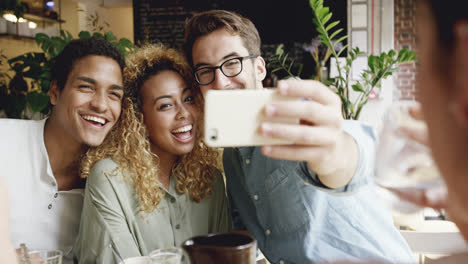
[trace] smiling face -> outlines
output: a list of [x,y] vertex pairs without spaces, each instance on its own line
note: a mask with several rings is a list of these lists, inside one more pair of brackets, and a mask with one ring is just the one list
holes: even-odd
[[50,94],[51,103],[54,107],[49,121],[55,123],[54,127],[58,127],[62,130],[59,134],[71,139],[70,143],[73,142],[90,146],[97,146],[101,144],[108,133],[118,120],[121,110],[121,103],[123,95],[122,82],[122,74],[119,64],[114,60],[108,57],[91,55],[76,61],[72,69],[62,90],[59,89],[56,84],[51,85]]
[[[194,43],[192,49],[192,59],[195,70],[205,67],[209,67],[218,66],[227,60],[233,58],[259,54],[249,54],[243,43],[239,35],[234,35],[223,29],[219,29],[199,38]],[[221,90],[232,89],[262,89],[261,81],[265,78],[266,72],[264,60],[259,56],[256,58],[243,60],[243,67],[242,71],[239,75],[232,77],[226,77],[218,68],[215,73],[215,79],[210,85],[199,85],[204,96],[208,90],[213,89]]]
[[148,131],[152,150],[156,155],[161,156],[169,154],[176,155],[181,155],[189,153],[194,146],[197,130],[197,126],[198,112],[191,89],[179,74],[171,70],[164,70],[146,80],[140,90],[142,101],[142,110],[144,117],[144,122]]

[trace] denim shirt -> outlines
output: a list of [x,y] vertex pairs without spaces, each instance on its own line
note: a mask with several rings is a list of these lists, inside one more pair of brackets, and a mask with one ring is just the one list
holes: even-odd
[[257,240],[259,248],[271,263],[302,263],[327,262],[341,260],[373,260],[396,263],[414,263],[415,261],[408,246],[393,224],[390,213],[383,208],[375,194],[373,179],[374,150],[376,138],[373,129],[358,122],[345,120],[343,124],[344,131],[351,135],[357,143],[359,151],[359,164],[353,179],[345,187],[332,190],[323,185],[315,174],[310,170],[305,162],[279,160],[266,157],[262,155],[259,147],[228,148],[224,150],[223,160],[227,183],[228,193],[231,200],[234,227],[238,229],[247,229]]

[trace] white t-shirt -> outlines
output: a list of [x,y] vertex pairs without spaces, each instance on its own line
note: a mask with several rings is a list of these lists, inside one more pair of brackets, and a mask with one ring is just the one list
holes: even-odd
[[44,127],[46,119],[38,121],[28,120],[0,119],[0,175],[8,184],[11,215],[11,237],[13,246],[18,248],[21,243],[25,243],[29,249],[60,249],[64,256],[63,263],[72,263],[72,247],[78,234],[83,198],[83,189],[76,189],[69,191],[58,191],[57,183],[53,174],[44,142]]

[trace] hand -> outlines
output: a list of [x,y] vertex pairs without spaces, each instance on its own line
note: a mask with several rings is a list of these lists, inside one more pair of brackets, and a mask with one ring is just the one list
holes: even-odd
[[322,183],[332,188],[342,187],[349,182],[357,166],[358,156],[358,151],[353,139],[342,130],[341,102],[338,96],[326,86],[317,81],[289,79],[278,82],[279,93],[286,96],[298,97],[298,101],[269,104],[265,108],[265,116],[270,117],[286,117],[299,119],[301,123],[296,125],[272,123],[262,123],[259,129],[260,135],[282,139],[286,139],[295,143],[293,145],[271,146],[262,146],[262,153],[267,156],[278,159],[289,160],[307,161],[309,168],[318,175]]
[[[399,131],[411,139],[417,142],[427,146],[429,145],[428,132],[427,127],[425,126],[399,126]],[[423,121],[424,121],[422,110],[420,105],[416,105],[418,106],[413,106],[409,108],[409,113],[412,118],[416,120]]]
[[430,207],[438,210],[447,208],[448,203],[447,202],[448,197],[447,194],[447,190],[445,186],[439,186],[428,189],[420,190],[408,190],[408,191],[396,189],[388,189],[393,193],[401,199],[412,203],[417,205],[421,207]]
[[[440,210],[441,209],[447,208],[447,190],[445,186],[439,186],[428,189],[420,190],[416,191],[408,190],[408,191],[393,189],[389,189],[401,199],[408,201],[421,207],[429,207]],[[400,126],[399,131],[410,139],[427,146],[429,145],[429,139],[427,126]],[[409,108],[409,113],[412,118],[420,121],[424,121],[424,118],[420,104]]]

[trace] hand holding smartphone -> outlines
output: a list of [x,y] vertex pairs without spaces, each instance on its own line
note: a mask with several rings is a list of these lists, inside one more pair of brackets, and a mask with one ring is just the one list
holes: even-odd
[[205,97],[205,123],[204,140],[207,145],[213,147],[228,147],[247,146],[270,145],[279,145],[292,144],[294,143],[286,140],[264,137],[258,134],[258,129],[261,123],[265,121],[272,122],[292,124],[299,124],[299,119],[283,118],[266,118],[264,115],[264,107],[269,103],[285,101],[297,101],[298,97],[289,97],[280,95],[276,89],[264,89],[260,90],[209,90]]

